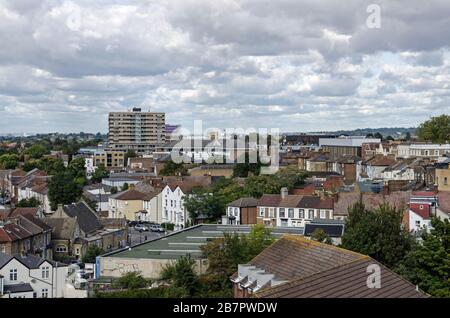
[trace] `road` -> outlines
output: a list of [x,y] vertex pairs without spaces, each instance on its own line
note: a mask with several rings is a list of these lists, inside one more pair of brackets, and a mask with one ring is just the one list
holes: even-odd
[[149,231],[140,233],[133,228],[131,226],[129,229],[129,241],[131,241],[131,246],[134,246],[141,243],[148,241],[154,240],[161,237],[165,235],[164,233],[157,233]]

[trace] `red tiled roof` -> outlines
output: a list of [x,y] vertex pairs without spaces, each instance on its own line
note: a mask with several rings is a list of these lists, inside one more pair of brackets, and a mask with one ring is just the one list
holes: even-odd
[[31,215],[35,216],[38,212],[38,208],[17,208],[8,216],[13,217],[15,217],[21,215]]
[[258,206],[269,207],[277,207],[279,204],[281,200],[281,195],[277,194],[264,194],[259,200],[257,204]]
[[0,227],[0,243],[11,242],[12,240],[7,233],[5,229]]

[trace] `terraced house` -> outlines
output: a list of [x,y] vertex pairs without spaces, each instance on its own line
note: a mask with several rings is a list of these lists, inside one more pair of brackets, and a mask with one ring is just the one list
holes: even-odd
[[317,196],[289,195],[287,189],[283,188],[280,195],[268,194],[263,195],[257,203],[257,224],[263,224],[271,226],[294,227],[304,227],[306,223],[310,222],[315,219],[332,220],[334,219],[334,202],[332,198],[321,198]]

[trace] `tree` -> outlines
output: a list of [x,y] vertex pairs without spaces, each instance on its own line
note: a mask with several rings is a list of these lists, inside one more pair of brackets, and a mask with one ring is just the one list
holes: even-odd
[[184,206],[189,214],[190,218],[194,219],[200,215],[200,214],[204,214],[208,216],[212,219],[220,217],[223,213],[223,206],[222,202],[215,197],[208,189],[193,189],[192,193],[184,197],[183,202]]
[[383,140],[383,137],[381,133],[378,132],[374,134],[374,138],[377,138]]
[[391,136],[390,135],[386,137],[386,140],[390,141],[394,141],[395,139]]
[[110,189],[111,193],[111,194],[115,194],[119,191],[118,190],[116,186],[111,187],[111,191]]
[[122,289],[135,290],[146,287],[147,286],[149,282],[138,272],[129,272],[124,274],[118,279],[113,283],[113,287]]
[[39,159],[43,157],[45,155],[50,154],[50,149],[45,146],[45,145],[41,143],[36,143],[38,144],[34,144],[26,150],[25,149],[25,154],[29,156],[30,158],[35,159]]
[[175,263],[173,263],[165,266],[162,271],[161,275],[161,279],[170,283],[172,288],[173,287],[184,290],[186,295],[189,297],[193,297],[197,292],[199,287],[198,276],[196,273],[194,268],[196,263],[194,259],[192,259],[190,255],[179,258]]
[[68,168],[71,171],[75,178],[80,177],[85,177],[86,171],[86,163],[85,158],[81,157],[74,159],[69,163]]
[[408,131],[405,136],[405,140],[408,141],[412,140],[411,139],[411,133]]
[[95,245],[92,245],[88,247],[88,248],[85,255],[83,256],[82,261],[85,263],[95,263],[96,261],[96,257],[100,255],[104,254],[104,250],[99,247]]
[[249,153],[245,153],[242,157],[238,159],[238,162],[243,161],[242,163],[238,163],[234,166],[233,173],[233,177],[247,177],[251,174],[252,175],[258,175],[260,174],[260,170],[262,166],[259,154],[256,154],[256,162],[254,162],[250,163],[250,155]]
[[204,255],[208,261],[208,268],[206,273],[200,277],[200,285],[202,289],[203,297],[213,296],[228,297],[232,296],[230,277],[237,269],[239,264],[243,264],[247,263],[271,244],[274,242],[270,229],[265,228],[264,225],[254,225],[249,235],[243,235],[225,233],[223,238],[216,239],[201,247]]
[[183,176],[188,175],[187,169],[184,165],[183,163],[176,163],[171,160],[164,162],[164,166],[161,170],[159,174],[163,176]]
[[363,204],[359,202],[349,209],[349,215],[346,224],[346,229],[342,238],[342,246],[347,249],[364,254],[368,255],[387,266],[392,267],[402,260],[409,251],[413,248],[414,240],[402,224],[403,215],[402,211],[385,204],[381,205],[375,210],[367,210]]
[[327,235],[323,229],[316,229],[311,235],[311,239],[322,243],[328,244],[332,244],[332,242],[331,238]]
[[105,164],[100,164],[96,169],[92,175],[92,181],[94,181],[95,183],[99,183],[103,180],[102,179],[110,177],[109,176],[109,172],[104,165]]
[[421,289],[435,297],[450,297],[450,223],[448,219],[442,220],[433,216],[431,221],[432,227],[431,231],[423,233],[421,241],[416,248],[410,251],[400,263],[396,270],[400,274],[413,283],[418,285]]
[[26,162],[25,163],[23,167],[24,172],[25,171],[30,171],[36,168],[43,171],[50,175],[53,175],[64,170],[65,169],[64,164],[62,160],[58,158],[48,157],[43,157],[45,158],[37,159],[31,159]]
[[121,189],[123,191],[127,191],[129,188],[129,184],[128,183],[124,183]]
[[442,116],[433,117],[430,119],[419,125],[417,130],[417,134],[419,138],[425,141],[429,141],[442,144],[450,141],[450,115],[440,115]]
[[38,207],[42,204],[41,203],[37,198],[33,197],[32,197],[28,199],[24,199],[20,200],[16,206],[16,207],[25,208],[33,208]]
[[56,174],[50,179],[48,186],[49,192],[48,194],[51,205],[52,210],[56,210],[58,204],[70,204],[78,201],[81,196],[82,192],[82,186],[74,180],[74,176],[70,170],[66,170]]
[[14,154],[5,154],[1,156],[0,157],[0,168],[3,169],[15,169],[18,165],[18,156]]

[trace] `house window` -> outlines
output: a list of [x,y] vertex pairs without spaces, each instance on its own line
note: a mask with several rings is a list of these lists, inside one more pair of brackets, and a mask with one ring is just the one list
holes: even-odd
[[299,218],[302,219],[305,217],[305,213],[304,209],[300,209],[299,212]]
[[325,219],[326,217],[326,211],[324,210],[320,210],[320,217],[321,219]]
[[75,251],[75,255],[79,256],[80,254],[80,248],[76,248]]
[[416,227],[420,227],[421,222],[419,221],[421,220],[419,220],[415,221],[415,223]]
[[285,216],[285,208],[279,208],[279,216],[280,218],[284,218]]
[[41,290],[42,298],[48,298],[48,289],[43,289]]
[[17,281],[17,269],[11,269],[10,272],[10,281]]
[[56,252],[61,253],[63,253],[67,252],[67,247],[62,245],[56,247]]
[[293,208],[289,208],[288,211],[288,217],[290,218],[294,218],[294,209]]
[[42,278],[44,279],[48,279],[49,277],[49,267],[47,266],[45,267],[43,267],[42,270]]
[[287,227],[288,225],[288,224],[287,220],[281,220],[281,226],[283,227]]
[[233,208],[231,207],[228,208],[229,214],[228,212],[229,216],[233,215]]
[[314,210],[309,210],[308,213],[308,218],[310,219],[314,219]]
[[444,185],[448,185],[448,179],[446,176],[444,179]]
[[264,208],[260,208],[259,212],[259,216],[262,217],[266,216],[265,215],[265,209]]
[[3,244],[0,248],[0,250],[2,253],[6,253],[6,246],[4,245]]
[[269,208],[269,217],[272,218],[274,217],[274,208]]
[[235,208],[234,210],[234,214],[237,218],[239,215],[239,208]]

